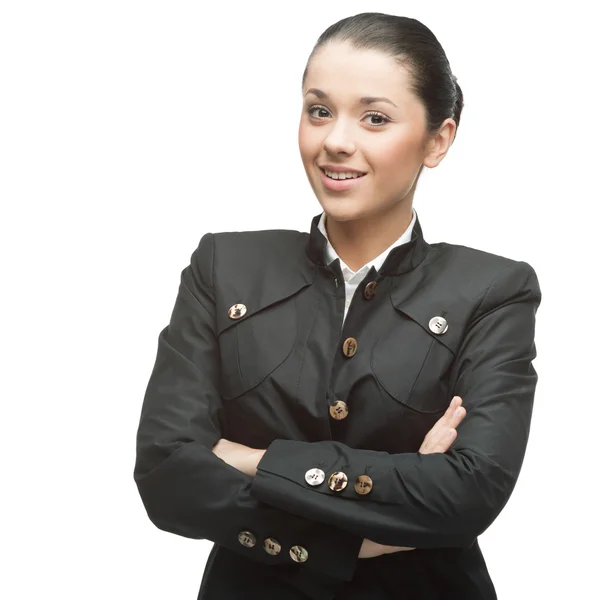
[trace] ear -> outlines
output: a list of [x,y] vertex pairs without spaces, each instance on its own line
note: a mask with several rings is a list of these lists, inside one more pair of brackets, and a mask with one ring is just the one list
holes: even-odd
[[448,151],[454,140],[456,132],[456,122],[451,118],[447,118],[442,124],[438,130],[438,132],[431,136],[426,145],[425,155],[422,163],[429,168],[434,168],[440,163]]

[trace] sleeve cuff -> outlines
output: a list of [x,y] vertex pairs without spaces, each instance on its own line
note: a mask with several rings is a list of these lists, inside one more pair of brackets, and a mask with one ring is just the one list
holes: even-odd
[[[363,541],[362,537],[324,522],[313,521],[313,526],[303,531],[304,541],[297,542],[306,548],[311,566],[314,570],[316,565],[323,565],[321,571],[326,575],[346,581],[351,581],[358,562],[358,557]],[[281,475],[276,474],[286,465],[290,466],[289,459],[291,455],[298,455],[298,444],[306,450],[312,445],[307,442],[277,439],[270,444],[257,466],[257,471],[249,493],[259,500],[274,505],[268,500],[273,498],[271,492],[281,484]],[[292,493],[306,494],[306,490],[291,484]],[[294,466],[294,472],[301,470],[305,457]],[[325,448],[321,448],[318,452],[321,465]],[[278,508],[286,510],[285,502],[278,502]],[[333,455],[330,460],[336,461]],[[285,490],[290,489],[284,484]],[[292,507],[296,502],[290,502]]]

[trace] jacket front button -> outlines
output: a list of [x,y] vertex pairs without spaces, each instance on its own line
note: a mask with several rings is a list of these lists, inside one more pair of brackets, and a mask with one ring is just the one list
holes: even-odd
[[348,482],[348,478],[346,474],[342,472],[334,472],[329,478],[328,482],[329,488],[333,491],[341,491],[346,487]]
[[264,549],[268,554],[273,555],[278,555],[281,550],[281,545],[275,538],[269,537],[270,538],[265,538],[264,543]]
[[325,475],[324,471],[318,468],[314,468],[309,470],[305,474],[305,479],[308,484],[312,486],[316,486],[321,484],[325,480]]
[[439,335],[446,333],[448,329],[448,324],[445,318],[437,316],[432,318],[429,322],[429,328],[434,334]]
[[306,549],[302,546],[298,545],[293,545],[290,550],[289,553],[292,559],[296,562],[306,562],[308,557],[308,553]]
[[354,356],[357,351],[357,339],[350,337],[345,340],[343,344],[343,352],[345,356],[350,357]]
[[229,309],[228,314],[231,319],[238,319],[244,316],[247,311],[247,307],[243,304],[235,304]]
[[241,544],[246,547],[254,547],[256,543],[256,537],[252,532],[248,531],[240,531],[238,534],[238,539]]
[[373,485],[373,481],[369,476],[365,475],[360,475],[357,479],[355,483],[355,490],[358,494],[363,495],[369,494],[371,492]]
[[364,289],[364,295],[365,299],[370,300],[376,295],[376,292],[377,282],[373,281],[369,283],[368,283]]
[[345,418],[348,414],[349,410],[348,411],[348,406],[344,401],[340,400],[336,400],[329,408],[330,416],[337,420],[341,420]]

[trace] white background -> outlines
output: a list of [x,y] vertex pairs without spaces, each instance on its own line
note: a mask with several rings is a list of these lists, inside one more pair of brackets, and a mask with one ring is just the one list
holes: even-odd
[[0,168],[2,288],[1,503],[3,558],[0,595],[4,599],[195,599],[211,542],[187,539],[157,530],[147,518],[132,477],[139,411],[156,352],[158,332],[168,323],[181,272],[205,231],[282,228],[308,231],[311,218],[322,211],[304,174],[297,147],[302,72],[313,44],[325,27],[346,16],[369,10],[416,17],[432,29],[444,47],[466,98],[455,144],[438,168],[424,171],[414,200],[427,241],[463,244],[531,263],[537,272],[544,295],[537,320],[538,386],[529,446],[518,484],[506,508],[479,540],[501,600],[540,598],[598,598],[598,533],[598,405],[598,220],[597,44],[591,2],[548,3],[386,2],[167,2],[122,0],[33,2],[12,0],[0,3]]

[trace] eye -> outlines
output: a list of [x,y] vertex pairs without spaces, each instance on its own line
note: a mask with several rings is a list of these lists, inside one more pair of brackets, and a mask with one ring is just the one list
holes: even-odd
[[367,113],[366,118],[373,117],[381,120],[381,122],[373,123],[369,123],[367,124],[373,127],[380,127],[390,122],[390,119],[381,113],[374,111]]
[[320,113],[325,113],[329,114],[329,112],[324,106],[318,105],[313,105],[308,107],[307,111],[310,116],[312,116],[317,119],[321,119],[326,118],[327,115],[319,114],[318,116],[314,115],[313,116],[313,112],[316,108]]
[[[321,105],[310,105],[307,110],[308,114],[313,118],[317,120],[323,120],[331,116],[331,114],[328,109]],[[392,121],[383,114],[376,111],[370,111],[365,116],[365,118],[373,118],[380,121],[376,122],[366,123],[371,127],[376,128],[385,125]],[[317,114],[313,113],[317,110]]]

